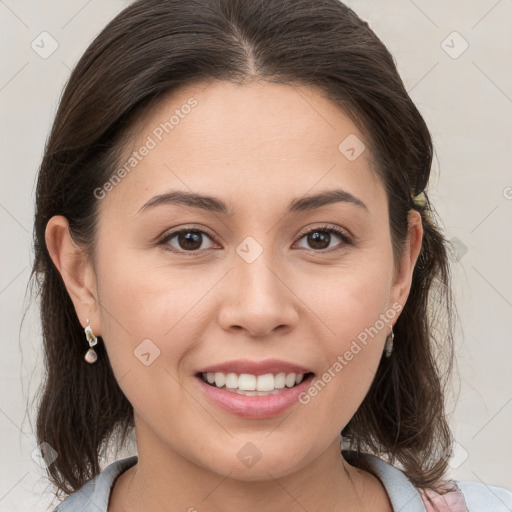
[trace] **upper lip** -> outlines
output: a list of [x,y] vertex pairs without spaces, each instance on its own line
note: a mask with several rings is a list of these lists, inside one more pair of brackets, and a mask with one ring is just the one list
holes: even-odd
[[269,359],[261,361],[253,361],[245,359],[243,360],[232,360],[205,367],[199,370],[198,373],[214,373],[218,372],[227,373],[262,375],[268,374],[287,373],[305,374],[312,371],[300,365],[276,359]]

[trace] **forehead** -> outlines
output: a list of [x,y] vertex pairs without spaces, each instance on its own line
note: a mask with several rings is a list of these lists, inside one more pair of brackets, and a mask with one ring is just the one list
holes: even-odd
[[304,86],[263,82],[252,82],[241,85],[228,82],[216,81],[185,86],[155,103],[136,124],[131,141],[118,167],[126,170],[122,181],[109,196],[109,200],[122,195],[124,204],[140,207],[150,195],[172,189],[229,197],[231,206],[233,197],[255,199],[257,194],[280,197],[288,205],[290,196],[297,197],[319,189],[344,187],[355,195],[368,197],[382,188],[376,176],[369,150],[365,148],[364,136],[338,105],[325,97],[320,90]]

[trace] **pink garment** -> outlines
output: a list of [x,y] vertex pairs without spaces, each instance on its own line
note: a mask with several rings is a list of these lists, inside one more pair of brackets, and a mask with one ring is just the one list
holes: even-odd
[[[468,512],[463,494],[453,481],[449,483],[456,488],[456,489],[445,494],[441,494],[435,493],[427,489],[419,489],[420,494],[424,502],[427,512]],[[427,496],[431,498],[433,504],[429,503]]]

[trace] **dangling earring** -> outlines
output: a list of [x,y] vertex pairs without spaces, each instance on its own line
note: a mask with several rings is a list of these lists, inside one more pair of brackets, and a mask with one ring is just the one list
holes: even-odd
[[85,356],[86,361],[91,364],[96,362],[98,358],[97,354],[93,348],[91,348],[97,344],[97,338],[94,334],[90,325],[89,319],[87,319],[87,325],[84,330],[85,330],[86,338],[90,346],[90,347]]
[[385,356],[389,358],[393,350],[393,341],[394,339],[393,326],[394,325],[390,324],[391,332],[389,336],[387,337],[385,345]]

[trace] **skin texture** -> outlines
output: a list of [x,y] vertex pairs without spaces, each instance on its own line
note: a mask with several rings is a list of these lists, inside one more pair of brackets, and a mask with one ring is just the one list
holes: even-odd
[[[111,495],[110,511],[175,510],[221,511],[332,510],[393,510],[381,482],[370,474],[349,465],[339,452],[339,434],[364,399],[379,363],[389,329],[389,323],[306,405],[298,403],[280,415],[265,419],[244,419],[218,409],[197,386],[195,374],[201,367],[229,360],[275,358],[305,366],[320,377],[365,329],[374,325],[380,314],[406,302],[422,239],[421,217],[415,210],[409,213],[409,236],[400,266],[394,267],[385,189],[374,172],[369,149],[351,162],[337,147],[351,133],[364,142],[364,137],[343,111],[313,88],[261,82],[241,84],[213,82],[184,87],[158,104],[138,123],[127,158],[151,136],[158,144],[99,202],[100,214],[94,259],[88,257],[70,239],[67,221],[62,215],[51,218],[45,234],[52,259],[61,273],[83,327],[89,317],[94,334],[102,336],[118,382],[134,407],[139,463],[119,477]],[[232,217],[178,205],[163,205],[138,213],[145,201],[171,189],[215,196],[234,208]],[[341,187],[365,203],[367,210],[349,202],[338,202],[310,211],[286,213],[290,200]],[[177,229],[194,227],[215,235],[217,241],[204,234],[189,255],[177,236],[160,245],[157,238]],[[198,105],[159,141],[152,132],[193,96]],[[353,236],[353,243],[346,243],[334,233],[324,246],[303,235],[326,224],[340,227]],[[161,354],[147,367],[133,353],[146,338],[159,348]],[[249,264],[235,250],[250,235],[262,249],[261,255]],[[250,441],[261,452],[261,459],[248,469],[236,455]]]

